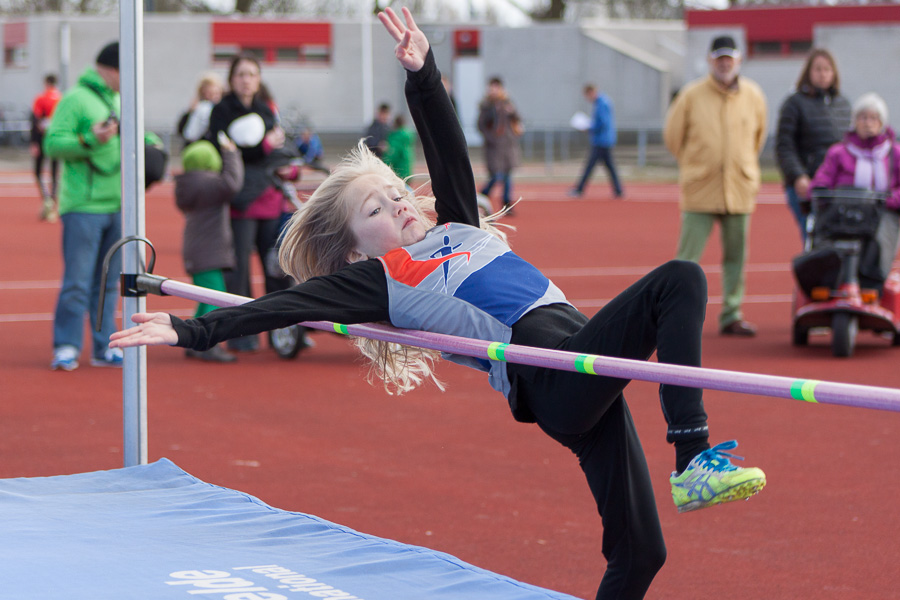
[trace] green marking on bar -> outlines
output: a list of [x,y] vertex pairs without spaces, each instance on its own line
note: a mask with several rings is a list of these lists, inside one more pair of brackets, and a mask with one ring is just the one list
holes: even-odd
[[575,367],[578,372],[595,375],[597,374],[593,368],[593,364],[596,358],[594,355],[578,355],[575,360]]
[[488,357],[493,360],[506,361],[505,353],[505,349],[508,345],[508,344],[496,342],[493,342],[488,345],[487,351]]
[[818,403],[815,397],[815,388],[820,381],[815,380],[795,380],[791,386],[791,398],[798,400],[802,400],[807,402]]
[[815,388],[819,382],[815,380],[806,380],[801,389],[802,399],[808,402],[817,403],[819,402],[816,399],[814,394]]
[[335,323],[333,323],[333,328],[335,332],[340,334],[347,335],[348,335],[348,329],[347,325]]

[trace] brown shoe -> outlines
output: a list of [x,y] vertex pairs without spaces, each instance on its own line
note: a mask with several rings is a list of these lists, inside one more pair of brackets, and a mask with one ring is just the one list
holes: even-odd
[[752,337],[756,335],[756,327],[751,323],[741,320],[737,320],[721,328],[719,333],[722,335],[728,335],[748,337]]

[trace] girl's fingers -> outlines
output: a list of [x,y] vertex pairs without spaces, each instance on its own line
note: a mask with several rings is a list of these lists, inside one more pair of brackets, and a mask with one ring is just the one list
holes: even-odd
[[402,10],[404,17],[406,21],[406,27],[411,31],[419,31],[414,20],[412,14],[405,5],[401,10]]
[[379,18],[395,41],[400,41],[406,29],[406,27],[394,11],[390,8],[386,8],[383,12],[378,15]]

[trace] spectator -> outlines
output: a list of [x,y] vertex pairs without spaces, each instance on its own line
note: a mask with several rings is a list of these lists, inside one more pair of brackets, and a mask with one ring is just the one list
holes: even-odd
[[699,262],[714,223],[719,223],[723,250],[723,306],[718,320],[722,335],[754,336],[757,328],[743,319],[744,270],[751,213],[754,211],[760,180],[759,155],[766,137],[766,99],[756,82],[739,76],[741,55],[732,37],[722,36],[714,39],[708,55],[709,75],[686,86],[675,98],[666,117],[664,140],[667,147],[678,160],[680,175],[682,223],[676,258]]
[[883,99],[873,92],[862,96],[853,104],[852,113],[853,130],[847,132],[842,141],[831,146],[811,181],[810,189],[848,187],[883,192],[887,195],[886,205],[888,209],[882,212],[874,241],[867,241],[860,255],[859,275],[861,286],[881,290],[891,268],[897,249],[899,223],[897,212],[900,208],[900,148],[893,130],[888,125],[888,109]]
[[310,128],[306,126],[303,130],[300,137],[297,141],[297,148],[305,165],[318,171],[329,174],[331,169],[322,163],[324,156],[324,149],[321,141],[318,135]]
[[368,148],[378,157],[382,159],[387,148],[387,137],[390,132],[390,123],[391,109],[390,105],[386,103],[382,103],[378,108],[375,118],[365,132],[365,142]]
[[576,197],[581,197],[597,161],[602,161],[609,175],[615,198],[620,199],[624,195],[612,156],[612,149],[615,145],[617,140],[617,133],[612,100],[608,95],[598,92],[594,86],[589,84],[584,87],[583,93],[586,99],[591,103],[593,112],[590,133],[590,152],[581,178],[578,184],[570,191],[569,196]]
[[[231,222],[235,252],[235,268],[225,273],[226,288],[229,293],[253,297],[250,276],[250,259],[255,249],[259,257],[265,277],[265,293],[287,288],[292,283],[273,260],[267,258],[275,252],[281,221],[284,199],[273,178],[276,167],[284,165],[294,149],[285,147],[285,133],[277,123],[272,97],[261,97],[261,72],[259,63],[252,55],[240,54],[231,61],[228,77],[230,90],[212,110],[208,138],[216,144],[221,131],[235,143],[241,154],[244,167],[244,184],[231,201]],[[229,341],[229,348],[238,351],[254,351],[259,347],[256,335]],[[294,178],[299,175],[299,170],[293,166]],[[281,169],[284,176],[292,176]]]
[[840,141],[850,126],[850,102],[841,94],[837,67],[833,57],[827,50],[817,49],[812,51],[805,63],[796,87],[796,91],[785,100],[780,109],[775,149],[778,166],[782,174],[788,204],[800,229],[801,237],[805,242],[807,214],[801,204],[808,196],[811,178],[821,164],[829,147]]
[[415,160],[415,153],[416,135],[414,130],[406,126],[404,116],[398,115],[394,120],[394,127],[387,139],[387,151],[384,157],[384,162],[389,165],[397,176],[406,182],[413,175]]
[[42,173],[44,160],[43,141],[44,136],[55,108],[61,97],[61,93],[57,87],[57,79],[55,75],[49,73],[44,80],[44,90],[34,99],[31,115],[31,131],[30,152],[34,159],[34,170],[37,184],[42,200],[41,221],[56,222],[58,218],[57,199],[58,161],[54,159],[50,160],[51,184],[49,189],[43,184]]
[[[184,173],[175,177],[175,199],[177,207],[182,211],[186,218],[182,251],[185,269],[192,277],[194,285],[222,292],[226,291],[223,270],[233,268],[235,264],[234,246],[229,214],[230,200],[243,185],[243,163],[235,145],[224,135],[220,141],[221,155],[209,141],[201,140],[188,145],[182,154],[182,164]],[[214,362],[233,362],[235,357],[218,344],[205,351],[186,349],[186,356]],[[200,302],[194,318],[202,316],[217,307]]]
[[[96,59],[96,65],[85,70],[74,87],[61,98],[42,143],[47,156],[63,161],[59,202],[59,211],[63,226],[62,246],[64,273],[54,317],[53,336],[54,355],[50,368],[71,371],[79,367],[85,314],[90,316],[92,341],[91,365],[121,367],[122,351],[108,347],[109,336],[116,330],[117,277],[109,277],[106,289],[99,290],[101,264],[109,248],[121,238],[121,166],[118,112],[119,108],[119,52],[118,41],[103,47]],[[101,331],[95,329],[100,294],[105,294]],[[120,253],[115,253],[110,261],[109,273],[121,272]]]
[[494,77],[489,82],[487,94],[480,103],[477,123],[484,140],[484,155],[489,176],[489,180],[480,192],[489,198],[491,190],[496,183],[503,183],[502,206],[508,210],[511,206],[511,179],[513,170],[519,163],[519,138],[522,133],[522,124],[515,106],[510,99],[500,78]]
[[189,111],[182,116],[179,122],[178,130],[185,142],[189,144],[203,138],[209,129],[210,115],[213,108],[221,99],[223,94],[223,84],[220,77],[214,73],[208,73],[202,77],[199,83],[196,96]]

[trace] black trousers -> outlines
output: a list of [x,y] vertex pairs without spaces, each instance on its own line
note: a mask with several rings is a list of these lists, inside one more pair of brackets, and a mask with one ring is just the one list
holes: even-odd
[[[645,456],[623,393],[627,380],[546,369],[518,395],[527,402],[543,431],[574,452],[585,475],[603,521],[603,553],[607,560],[607,570],[598,588],[597,599],[641,599],[665,560],[666,551]],[[698,265],[684,261],[670,261],[642,278],[605,306],[577,332],[557,347],[563,350],[647,361],[656,350],[659,362],[701,366],[701,337],[707,298],[706,277]],[[659,392],[662,408],[668,425],[667,440],[679,444],[708,438],[701,389],[661,385]]]

